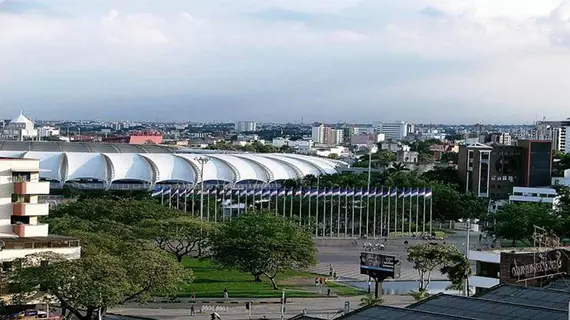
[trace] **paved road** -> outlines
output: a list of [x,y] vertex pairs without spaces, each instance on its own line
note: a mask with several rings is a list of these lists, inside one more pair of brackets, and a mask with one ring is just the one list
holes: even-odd
[[[305,308],[308,315],[328,319],[344,309],[345,302],[349,300],[351,310],[357,309],[361,297],[342,297],[340,298],[321,298],[291,299],[287,304],[285,311],[285,319],[289,318],[302,313]],[[203,320],[210,319],[211,309],[205,310],[200,314],[198,313],[194,316],[190,316],[190,305],[178,305],[174,309],[170,304],[166,305],[153,304],[152,306],[126,306],[122,308],[116,308],[108,311],[111,313],[151,318],[161,320]],[[248,313],[244,304],[228,305],[219,305],[217,313],[221,316],[223,320],[241,320],[248,319]],[[259,319],[264,316],[268,319],[280,319],[280,313],[281,307],[279,304],[263,305],[255,304],[255,298],[252,310],[252,319]],[[404,307],[414,302],[413,298],[409,296],[384,296],[384,305]],[[208,307],[216,307],[213,304]]]
[[[329,265],[332,264],[338,276],[363,281],[368,281],[368,276],[364,275],[360,275],[359,264],[359,257],[362,250],[361,240],[358,245],[351,244],[353,240],[337,239],[317,239],[317,245],[319,250],[317,255],[318,265],[310,270],[313,272],[323,274],[329,274]],[[388,240],[383,253],[392,254],[402,261],[401,276],[399,280],[406,281],[418,280],[419,278],[411,263],[406,260],[406,250],[407,246],[422,242],[425,240],[396,238]],[[454,245],[463,252],[465,251],[466,233],[462,231],[458,231],[457,233],[447,238],[445,242]],[[471,235],[470,240],[472,248],[479,245],[478,238],[478,233]],[[439,272],[434,272],[432,276],[432,280],[445,280],[448,278]],[[372,243],[378,242],[379,243],[383,241],[370,239],[365,241]],[[404,240],[409,241],[408,245],[404,244]]]

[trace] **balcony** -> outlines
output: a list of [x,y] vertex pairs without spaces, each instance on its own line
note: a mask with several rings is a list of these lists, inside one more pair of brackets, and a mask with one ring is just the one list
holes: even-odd
[[12,215],[17,216],[47,216],[49,213],[49,203],[13,203],[13,210]]
[[23,195],[36,195],[49,194],[50,186],[49,182],[33,182],[26,181],[22,182],[14,182],[14,194]]
[[20,237],[48,237],[48,229],[49,225],[47,224],[27,225],[29,224],[15,224],[11,226],[13,232]]

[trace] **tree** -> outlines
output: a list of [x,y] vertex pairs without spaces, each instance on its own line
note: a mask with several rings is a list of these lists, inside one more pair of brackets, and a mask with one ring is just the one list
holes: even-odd
[[539,226],[549,230],[553,230],[557,231],[559,224],[562,221],[555,215],[551,214],[550,204],[542,203],[510,203],[502,206],[493,217],[495,221],[492,232],[497,238],[502,238],[511,240],[514,247],[518,241],[532,241],[532,236],[534,232],[534,225]]
[[160,248],[174,255],[178,262],[182,262],[183,257],[188,255],[192,252],[196,250],[201,253],[200,249],[205,247],[209,238],[208,234],[215,232],[215,228],[212,223],[198,220],[187,216],[181,216],[162,220],[148,219],[142,221],[137,225],[138,233],[142,238],[154,240]]
[[378,305],[383,303],[383,299],[381,298],[377,298],[373,295],[372,294],[368,294],[360,299],[359,307],[364,307]]
[[432,271],[449,265],[452,257],[459,252],[455,245],[439,243],[421,243],[407,247],[407,260],[413,264],[413,268],[417,271],[420,278],[419,281],[419,292],[421,293],[426,291],[430,283]]
[[99,311],[103,316],[108,308],[130,301],[137,301],[143,303],[155,294],[164,294],[172,291],[180,281],[191,279],[191,275],[165,253],[153,246],[149,246],[142,243],[126,243],[120,246],[120,251],[110,251],[102,250],[95,254],[89,254],[77,260],[68,260],[61,256],[53,253],[43,253],[27,256],[24,260],[21,267],[14,272],[13,279],[18,282],[23,293],[32,296],[39,292],[56,298],[64,311],[68,311],[74,316],[81,320],[89,320],[94,319]]
[[275,278],[278,274],[287,270],[305,268],[315,264],[316,248],[311,234],[307,232],[293,222],[281,216],[268,212],[249,212],[221,226],[220,231],[212,239],[211,253],[214,261],[222,266],[250,273],[254,276],[255,281],[261,281],[259,276],[264,275],[271,281],[274,289],[278,289]]
[[[447,265],[444,265],[440,270],[442,274],[447,274],[448,278],[451,282],[451,284],[447,289],[460,291],[465,290],[468,279],[472,274],[471,264],[465,255],[459,252],[451,254],[448,259]],[[469,291],[466,292],[469,294]]]

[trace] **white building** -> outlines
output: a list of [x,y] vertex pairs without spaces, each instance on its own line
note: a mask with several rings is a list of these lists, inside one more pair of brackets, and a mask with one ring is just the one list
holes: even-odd
[[35,138],[38,134],[37,130],[35,130],[33,121],[26,117],[23,113],[23,111],[21,111],[20,115],[9,122],[7,126],[3,129],[3,138],[7,139],[11,139],[22,140],[28,138]]
[[288,146],[292,148],[299,149],[310,149],[312,148],[314,144],[312,140],[291,140],[287,138],[277,137],[279,138],[274,138],[272,141],[272,146],[278,148],[280,148],[284,146]]
[[512,195],[509,196],[509,202],[513,203],[518,202],[525,202],[548,203],[555,206],[558,201],[558,198],[556,190],[552,188],[542,188],[520,187],[513,187]]
[[[60,129],[58,128],[48,126],[44,126],[40,128],[40,136],[42,137],[46,137],[59,136],[60,134]],[[102,131],[104,130],[103,128]]]
[[238,121],[236,124],[235,128],[237,132],[253,132],[257,131],[257,127],[256,122],[252,121]]
[[29,159],[1,158],[0,163],[0,245],[2,249],[0,253],[0,261],[4,270],[11,268],[10,261],[35,253],[49,251],[64,255],[69,258],[79,258],[81,249],[78,240],[73,238],[48,235],[48,225],[39,222],[38,218],[49,214],[49,203],[39,203],[38,195],[44,195],[49,194],[50,182],[39,182],[39,160]]
[[381,134],[382,132],[385,136],[385,139],[394,140],[394,141],[399,140],[403,140],[408,134],[413,132],[413,125],[407,123],[402,121],[403,122],[387,123],[381,123],[378,129]]
[[312,127],[311,139],[314,143],[319,144],[321,144],[325,143],[325,131],[327,127],[326,128],[324,124],[320,124],[317,126]]

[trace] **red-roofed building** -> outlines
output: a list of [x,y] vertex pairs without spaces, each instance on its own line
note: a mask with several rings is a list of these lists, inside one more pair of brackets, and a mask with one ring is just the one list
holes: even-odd
[[103,142],[114,143],[143,144],[161,144],[163,141],[163,136],[160,132],[154,131],[138,131],[136,132],[132,132],[126,135],[118,136],[114,136],[106,137],[102,139]]

